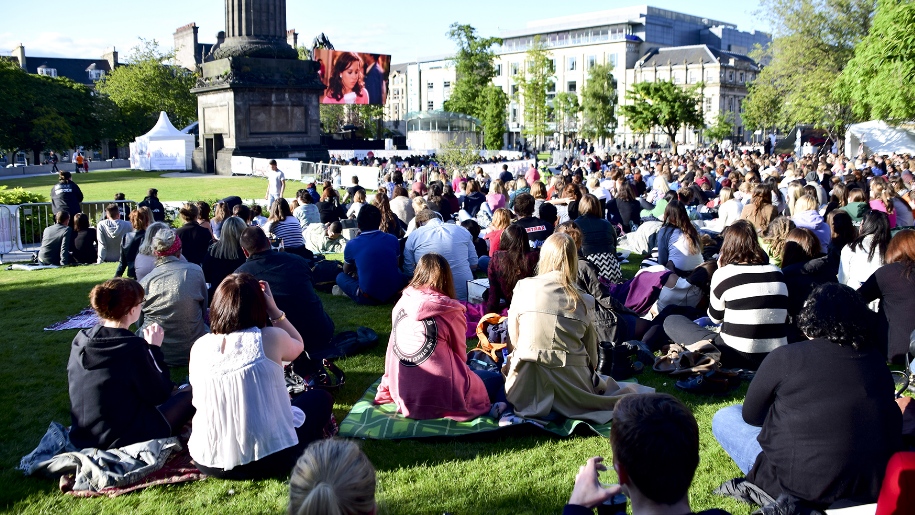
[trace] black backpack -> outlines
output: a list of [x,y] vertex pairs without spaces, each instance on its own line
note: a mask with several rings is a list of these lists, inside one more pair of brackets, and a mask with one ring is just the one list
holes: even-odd
[[312,281],[315,289],[325,293],[331,293],[333,287],[336,283],[336,278],[338,274],[343,272],[343,266],[341,262],[333,260],[325,260],[322,255],[318,260],[313,263],[311,268],[312,274]]

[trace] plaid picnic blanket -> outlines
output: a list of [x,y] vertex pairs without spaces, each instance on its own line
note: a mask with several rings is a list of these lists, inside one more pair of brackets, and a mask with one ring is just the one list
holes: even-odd
[[[399,414],[395,403],[374,405],[374,400],[381,378],[368,388],[363,396],[340,424],[339,436],[344,437],[382,440],[431,437],[450,437],[495,431],[506,428],[499,426],[497,421],[485,415],[467,422],[459,422],[449,419],[414,420],[406,418]],[[579,420],[564,419],[551,422],[544,426],[529,421],[525,426],[538,427],[562,437],[570,436],[580,424],[598,434],[609,438],[611,424],[598,425]]]

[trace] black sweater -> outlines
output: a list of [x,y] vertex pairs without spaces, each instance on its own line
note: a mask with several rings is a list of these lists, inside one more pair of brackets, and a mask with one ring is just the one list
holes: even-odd
[[212,242],[213,237],[209,230],[201,226],[195,222],[187,222],[175,232],[181,240],[182,247],[181,252],[188,262],[201,265],[209,247]]
[[67,368],[72,422],[70,438],[74,445],[80,448],[94,447],[104,449],[119,447],[156,438],[170,437],[170,427],[156,407],[170,398],[173,387],[160,349],[149,344],[126,329],[107,328],[97,324],[94,328],[81,330],[73,341]]
[[777,348],[765,358],[749,387],[743,407],[743,418],[749,424],[763,427],[758,439],[763,450],[746,479],[775,497],[784,492],[817,504],[828,505],[838,499],[853,498],[869,502],[877,500],[888,459],[901,445],[902,416],[893,396],[894,385],[888,368],[878,349],[859,351],[820,338]]
[[885,325],[881,329],[881,333],[887,335],[881,338],[882,342],[887,350],[887,359],[900,364],[905,361],[906,353],[909,347],[910,336],[915,327],[915,272],[907,275],[906,270],[906,264],[899,262],[885,265],[876,270],[871,276],[858,290],[867,302],[877,299],[881,299],[879,311],[885,318]]

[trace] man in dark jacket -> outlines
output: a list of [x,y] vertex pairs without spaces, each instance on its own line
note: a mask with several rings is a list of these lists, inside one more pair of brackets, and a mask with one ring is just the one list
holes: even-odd
[[159,200],[157,196],[159,191],[153,187],[148,190],[148,195],[138,205],[138,207],[145,207],[149,208],[155,222],[161,222],[165,220],[165,209],[163,205]]
[[59,171],[59,183],[52,188],[50,196],[51,197],[52,211],[55,215],[61,211],[65,210],[69,212],[70,216],[81,213],[81,203],[83,199],[83,195],[78,185],[71,181],[71,173],[67,171]]
[[307,261],[303,258],[294,254],[274,251],[263,230],[257,227],[248,227],[243,231],[240,242],[247,261],[234,272],[252,274],[256,279],[268,282],[276,303],[303,338],[305,351],[293,363],[294,370],[301,376],[307,376],[314,372],[321,364],[321,360],[309,358],[309,354],[319,355],[329,349],[334,332],[334,323],[324,310],[322,302],[315,292],[312,281],[312,274]]
[[41,264],[48,265],[67,265],[71,263],[70,248],[70,244],[72,237],[72,229],[68,226],[70,219],[69,211],[63,210],[56,213],[55,218],[56,223],[43,231],[42,242],[38,256],[38,260]]

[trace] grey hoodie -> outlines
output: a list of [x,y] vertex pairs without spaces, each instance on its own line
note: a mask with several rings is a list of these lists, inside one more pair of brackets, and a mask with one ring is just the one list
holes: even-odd
[[112,220],[106,218],[98,223],[97,227],[98,249],[98,262],[118,262],[120,254],[120,245],[123,236],[131,231],[132,227],[129,222],[122,220]]

